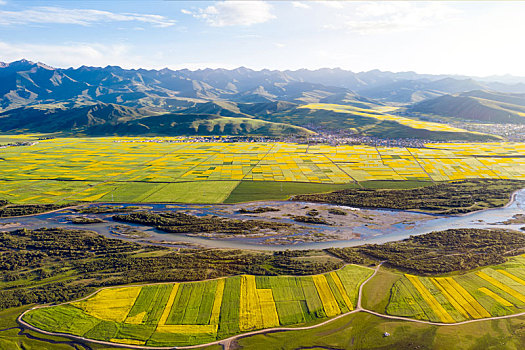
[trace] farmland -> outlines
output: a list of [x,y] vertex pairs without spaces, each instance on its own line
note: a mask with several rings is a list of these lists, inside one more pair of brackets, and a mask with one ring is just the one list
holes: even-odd
[[423,277],[406,274],[397,280],[392,288],[389,302],[386,308],[388,314],[442,323],[450,323],[507,315],[522,312],[525,307],[525,256],[518,256],[509,259],[506,263],[480,269],[464,274],[439,277]]
[[[242,275],[199,282],[158,284],[139,286],[122,286],[103,289],[86,299],[61,305],[33,309],[23,315],[23,320],[40,329],[120,344],[154,346],[179,346],[208,343],[253,330],[290,325],[308,325],[357,309],[358,286],[373,273],[371,269],[354,265],[348,265],[341,269],[323,274],[308,276],[264,276]],[[453,274],[427,277],[401,273],[394,270],[383,270],[369,282],[363,291],[364,307],[385,315],[400,316],[401,319],[381,321],[381,329],[396,332],[404,325],[402,318],[452,325],[459,322],[487,319],[521,313],[525,305],[525,256],[516,256],[508,259],[505,263],[481,268],[462,274]],[[308,340],[314,344],[322,344],[327,338],[311,340],[308,335],[316,330],[302,332],[306,338],[300,337],[296,341],[303,342]],[[378,320],[370,320],[375,316],[359,313],[350,317],[377,324]],[[348,328],[335,321],[332,326],[325,325],[318,329],[337,329],[345,332]],[[263,334],[235,341],[242,345],[251,343],[250,339],[267,338]],[[430,325],[414,325],[414,341],[419,342],[418,329]],[[377,328],[372,327],[367,338],[379,334]],[[440,328],[440,332],[467,327],[463,326]],[[391,341],[406,341],[400,333]],[[513,321],[509,319],[505,323],[511,325]],[[384,294],[387,303],[381,302]],[[485,327],[483,322],[478,327]]]
[[386,182],[395,183],[426,183],[480,178],[525,180],[525,144],[518,143],[438,144],[427,144],[425,148],[311,145],[286,143],[201,143],[178,138],[157,138],[157,142],[141,142],[141,138],[61,138],[39,141],[36,145],[0,149],[0,198],[16,204],[58,204],[76,201],[95,202],[160,202],[215,203],[243,201],[255,199],[284,199],[293,194],[326,192],[340,189],[382,185]]
[[81,336],[92,339],[124,344],[160,346],[190,345],[210,342],[247,331],[280,326],[310,323],[354,310],[357,300],[357,289],[362,282],[372,274],[372,269],[348,264],[345,268],[324,274],[309,276],[262,276],[244,275],[200,282],[161,284],[107,288],[86,299],[62,305],[34,309],[24,315],[23,320],[43,330]]

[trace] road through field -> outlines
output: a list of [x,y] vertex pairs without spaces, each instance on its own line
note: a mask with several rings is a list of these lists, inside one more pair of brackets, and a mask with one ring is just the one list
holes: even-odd
[[[509,315],[470,320],[453,323],[443,323],[420,320],[396,316],[387,315],[363,308],[362,304],[363,288],[378,272],[384,261],[377,265],[372,274],[359,286],[357,304],[355,309],[315,325],[300,327],[281,327],[265,329],[240,334],[224,339],[204,344],[188,346],[168,347],[158,347],[135,345],[119,344],[110,342],[95,340],[63,333],[58,333],[45,331],[31,325],[22,320],[23,316],[28,312],[37,308],[47,306],[38,306],[25,311],[17,318],[17,322],[23,327],[44,334],[52,336],[60,336],[82,342],[100,344],[119,348],[157,350],[180,349],[195,349],[215,345],[221,345],[224,350],[229,350],[233,341],[243,338],[255,335],[288,331],[294,331],[309,330],[323,326],[348,315],[360,312],[365,312],[382,318],[400,321],[404,321],[417,323],[438,326],[453,326],[482,321],[505,319],[514,317],[525,316],[525,312]],[[84,298],[88,298],[99,291]]]

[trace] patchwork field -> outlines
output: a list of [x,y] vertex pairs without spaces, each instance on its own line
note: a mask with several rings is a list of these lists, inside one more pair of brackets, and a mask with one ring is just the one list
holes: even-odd
[[116,343],[155,346],[180,346],[206,343],[248,331],[287,325],[310,323],[353,310],[357,302],[359,285],[373,273],[371,269],[354,265],[349,265],[339,270],[321,275],[296,277],[288,276],[258,276],[246,275],[201,282],[164,284],[110,288],[104,289],[87,299],[62,305],[35,309],[25,314],[23,320],[34,326],[47,331],[63,333]]
[[40,141],[34,146],[0,148],[0,198],[15,203],[59,203],[72,201],[217,203],[232,202],[230,196],[250,200],[250,194],[235,194],[240,184],[256,184],[250,187],[256,200],[261,196],[254,195],[273,183],[272,193],[261,199],[282,199],[289,194],[323,192],[349,187],[354,187],[375,181],[446,181],[472,178],[525,179],[525,143],[494,143],[428,144],[426,148],[388,148],[384,147],[310,145],[283,143],[202,143],[173,138],[157,138],[155,143],[139,138],[60,138]]
[[386,308],[388,314],[442,323],[451,323],[469,320],[514,314],[525,311],[525,256],[517,256],[509,259],[507,263],[487,268],[461,275],[445,277],[420,277],[407,274],[396,282],[392,288],[389,302]]

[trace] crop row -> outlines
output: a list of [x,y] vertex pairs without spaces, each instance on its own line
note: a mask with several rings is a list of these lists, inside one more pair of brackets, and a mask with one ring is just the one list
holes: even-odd
[[450,323],[473,319],[479,319],[507,315],[518,312],[521,308],[525,307],[525,257],[515,257],[508,263],[459,276],[449,277],[420,277],[407,274],[399,279],[392,288],[390,301],[386,309],[389,314],[409,317],[437,322]]

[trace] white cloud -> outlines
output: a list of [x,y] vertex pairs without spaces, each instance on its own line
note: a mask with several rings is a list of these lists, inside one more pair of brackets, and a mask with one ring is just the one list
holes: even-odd
[[190,11],[185,9],[181,9],[181,11],[182,13],[187,15],[191,15],[193,13]]
[[326,0],[323,0],[316,2],[327,7],[338,9],[342,9],[344,7],[345,3],[344,1]]
[[10,11],[0,10],[0,26],[13,25],[36,24],[73,24],[87,26],[95,23],[110,22],[138,22],[147,23],[157,27],[166,27],[174,25],[175,21],[160,15],[129,13],[115,13],[107,11],[84,9],[67,9],[59,7],[37,7],[20,11]]
[[199,9],[192,13],[194,17],[204,20],[211,26],[219,27],[240,25],[241,26],[248,26],[263,23],[275,18],[274,14],[272,12],[272,6],[266,2],[262,1],[223,1],[207,7]]
[[275,46],[279,48],[284,48],[286,45],[282,43],[275,43]]
[[442,23],[453,18],[458,14],[458,10],[452,8],[443,3],[434,2],[430,3],[390,2],[370,2],[359,5],[351,10],[352,13],[348,15],[343,14],[343,21],[339,23],[326,25],[325,28],[330,29],[346,29],[363,34],[387,32],[414,30]]
[[296,8],[309,9],[310,9],[310,6],[307,4],[303,2],[297,1],[292,1],[292,6]]
[[96,43],[68,43],[57,45],[29,44],[11,43],[0,41],[0,52],[2,52],[1,60],[7,62],[18,60],[23,58],[35,61],[39,61],[57,67],[65,67],[87,65],[98,66],[115,65],[119,65],[131,68],[139,66],[142,62],[141,58],[130,54],[130,46],[120,44],[116,45],[104,45]]

